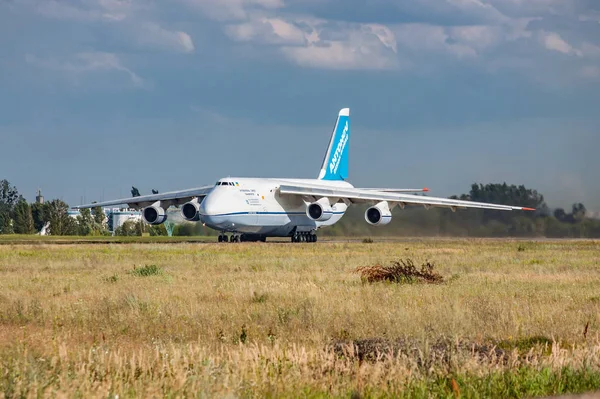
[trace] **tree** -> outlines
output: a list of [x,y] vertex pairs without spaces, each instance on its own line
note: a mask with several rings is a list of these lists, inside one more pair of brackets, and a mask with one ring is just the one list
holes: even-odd
[[132,186],[131,193],[132,197],[138,197],[140,196],[140,192],[139,191],[136,187]]
[[95,223],[103,226],[105,221],[106,217],[102,208],[98,206],[99,207],[96,207],[92,208],[91,212],[93,216],[94,220]]
[[37,232],[41,231],[48,221],[47,204],[33,203],[31,206],[34,228]]
[[67,204],[61,200],[55,199],[48,203],[47,212],[48,212],[49,230],[49,235],[75,235],[77,232],[77,224],[75,220],[67,214],[69,208]]
[[142,221],[127,220],[119,227],[115,231],[115,236],[142,236]]
[[80,209],[80,213],[77,217],[77,231],[78,235],[86,236],[92,234],[94,231],[95,224],[94,219],[91,214],[90,208]]
[[584,220],[586,215],[587,210],[586,210],[585,206],[581,203],[577,203],[572,205],[572,217],[574,222],[580,222]]
[[13,233],[13,226],[12,217],[15,206],[22,197],[19,194],[17,189],[6,180],[0,180],[0,234],[9,234]]
[[164,224],[156,225],[151,225],[148,230],[150,236],[167,236],[168,234],[165,224],[163,223]]
[[15,206],[13,214],[13,229],[16,234],[31,234],[35,233],[34,223],[32,213],[31,207],[25,199],[21,198],[19,202]]
[[566,222],[568,217],[568,216],[564,210],[563,208],[556,208],[553,213],[554,217],[555,218],[559,221],[562,222]]

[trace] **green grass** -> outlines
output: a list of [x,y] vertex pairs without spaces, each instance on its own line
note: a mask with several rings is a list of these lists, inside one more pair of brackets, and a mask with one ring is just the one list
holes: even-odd
[[154,264],[150,265],[145,265],[141,267],[134,267],[134,269],[130,271],[130,274],[135,276],[142,277],[154,276],[163,274],[163,272],[162,268]]
[[[267,396],[348,397],[354,393],[363,397],[456,397],[530,397],[600,389],[600,245],[598,241],[552,241],[415,239],[370,243],[334,241],[315,244],[259,243],[228,244],[145,242],[132,241],[129,245],[74,243],[10,244],[0,246],[0,397],[59,396],[109,397],[204,396],[263,397]],[[364,284],[354,269],[407,257],[419,264],[431,261],[446,282],[432,285]],[[335,352],[333,344],[367,339],[409,343],[406,350],[367,358]]]

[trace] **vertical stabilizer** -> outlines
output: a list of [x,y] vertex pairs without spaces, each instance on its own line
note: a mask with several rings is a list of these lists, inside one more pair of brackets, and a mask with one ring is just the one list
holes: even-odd
[[345,180],[348,176],[348,151],[350,135],[350,127],[349,108],[345,108],[340,110],[324,160],[318,178],[321,180]]

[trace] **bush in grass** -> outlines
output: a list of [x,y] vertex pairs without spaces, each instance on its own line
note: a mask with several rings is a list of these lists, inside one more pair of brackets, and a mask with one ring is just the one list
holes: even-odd
[[397,261],[392,261],[389,266],[378,265],[358,267],[355,272],[359,274],[364,282],[373,283],[375,282],[386,281],[403,284],[421,283],[438,284],[444,282],[444,278],[433,270],[435,266],[433,263],[427,262],[422,265],[418,270],[411,259],[400,259]]
[[134,265],[134,269],[129,273],[131,274],[138,277],[143,277],[154,276],[163,274],[163,272],[162,268],[154,264],[150,264],[152,265],[146,265],[142,267],[135,267]]

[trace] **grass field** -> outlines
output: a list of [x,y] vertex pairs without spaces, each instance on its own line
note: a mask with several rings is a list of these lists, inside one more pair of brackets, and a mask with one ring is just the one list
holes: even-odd
[[[539,241],[425,239],[375,243],[255,244],[156,243],[136,244],[51,244],[43,242],[0,245],[0,397],[85,397],[228,396],[232,397],[299,396],[383,397],[388,395],[410,397],[527,397],[600,390],[600,241]],[[440,284],[363,283],[354,269],[401,258],[433,262],[446,281]]]

